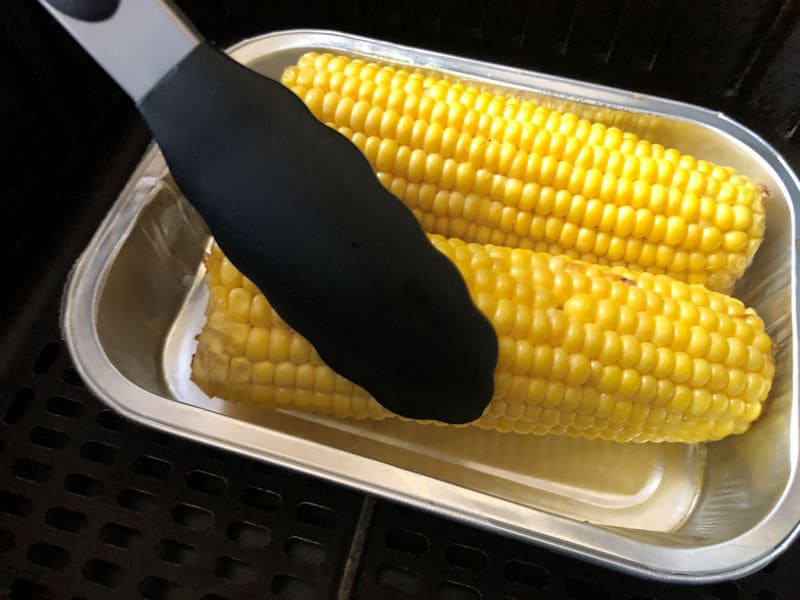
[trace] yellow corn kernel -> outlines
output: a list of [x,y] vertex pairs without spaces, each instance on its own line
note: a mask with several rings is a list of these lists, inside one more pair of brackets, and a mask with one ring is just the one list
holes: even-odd
[[[384,185],[414,210],[417,206],[414,187],[392,186],[392,177],[434,184],[447,194],[474,194],[481,205],[499,202],[507,208],[502,219],[478,222],[462,215],[426,216],[432,207],[422,208],[417,217],[429,233],[455,234],[467,240],[535,248],[543,238],[549,245],[544,249],[603,264],[619,264],[635,270],[655,268],[681,280],[728,292],[750,263],[764,235],[764,193],[748,179],[730,170],[649,143],[621,130],[545,109],[530,102],[462,87],[457,83],[339,57],[322,60],[301,58],[296,66],[287,68],[283,79],[320,119],[351,139],[381,175]],[[546,216],[547,229],[516,227],[520,213]],[[549,190],[534,202],[530,184]]]
[[[774,370],[770,341],[759,318],[737,301],[660,276],[605,267],[521,249],[473,244],[432,234],[431,243],[454,262],[467,283],[474,301],[496,328],[499,352],[493,400],[474,425],[499,431],[578,435],[623,441],[704,441],[743,431],[761,414]],[[324,365],[307,341],[284,324],[259,292],[245,302],[250,290],[216,245],[206,260],[208,285],[223,286],[227,303],[210,298],[207,323],[199,336],[191,377],[206,392],[229,400],[331,414],[341,417],[382,419],[393,416],[359,388]],[[238,305],[250,307],[243,319]],[[263,314],[271,315],[265,326],[253,324],[265,321]],[[230,312],[231,297],[237,310]]]

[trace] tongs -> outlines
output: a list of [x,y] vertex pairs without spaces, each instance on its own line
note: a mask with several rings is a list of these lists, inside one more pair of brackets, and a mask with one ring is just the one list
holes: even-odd
[[388,410],[409,418],[464,423],[479,418],[491,398],[497,355],[497,337],[490,323],[474,304],[456,265],[433,247],[410,211],[380,185],[363,155],[345,138],[315,119],[299,98],[283,86],[233,61],[204,40],[177,10],[165,0],[39,0],[134,100],[157,141],[178,186],[204,219],[224,254],[261,289],[284,320],[312,343],[323,360],[337,372],[365,388]]

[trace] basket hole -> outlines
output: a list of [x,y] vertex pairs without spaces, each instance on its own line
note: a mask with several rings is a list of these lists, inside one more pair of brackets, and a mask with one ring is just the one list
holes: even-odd
[[28,600],[50,600],[55,597],[47,587],[29,580],[20,578],[15,578],[12,583],[9,590],[11,594],[10,598],[14,599],[18,598]]
[[726,581],[710,585],[707,587],[707,591],[717,600],[738,600],[740,596],[740,589],[733,581]]
[[133,468],[135,472],[143,476],[158,480],[165,480],[171,474],[172,468],[170,464],[165,460],[147,455],[143,455],[136,458],[133,462]]
[[241,584],[253,582],[257,577],[257,571],[248,563],[241,560],[229,557],[219,557],[216,562],[214,572],[217,577]]
[[62,381],[68,384],[76,387],[85,388],[85,385],[82,380],[76,369],[70,367],[66,367],[62,372]]
[[154,576],[148,576],[142,580],[139,587],[141,596],[149,600],[176,600],[183,597],[182,588],[178,585],[170,581]]
[[314,588],[308,583],[300,579],[286,575],[281,574],[276,576],[272,579],[271,588],[272,592],[277,596],[289,600],[309,600],[317,597]]
[[386,545],[392,549],[416,555],[421,555],[428,551],[430,544],[428,539],[423,534],[410,530],[394,528],[388,531],[385,538]]
[[455,582],[450,581],[446,581],[441,583],[438,587],[439,598],[442,600],[482,600],[482,595],[478,590],[470,586]]
[[106,561],[101,559],[91,559],[85,563],[83,570],[83,576],[88,580],[105,587],[114,588],[120,584],[124,575],[124,569],[118,565]]
[[64,487],[68,492],[88,498],[95,498],[102,492],[103,483],[98,480],[80,473],[71,473],[65,478]]
[[32,502],[29,498],[13,493],[0,490],[0,512],[20,517],[27,517],[32,511]]
[[79,418],[83,411],[83,404],[77,401],[61,396],[51,396],[46,402],[45,408],[49,413],[71,419]]
[[80,454],[85,459],[105,465],[112,465],[116,460],[118,453],[117,448],[108,444],[96,441],[88,441],[81,446]]
[[321,505],[309,502],[303,502],[298,505],[296,509],[296,513],[299,520],[305,523],[326,529],[332,528],[336,525],[337,519],[336,515],[333,510]]
[[50,428],[41,426],[37,426],[29,431],[28,438],[30,443],[34,445],[53,450],[59,450],[64,448],[68,442],[68,437],[64,432]]
[[45,543],[35,543],[30,546],[27,551],[27,559],[31,562],[40,566],[54,570],[62,569],[69,561],[69,553],[64,549],[60,547]]
[[222,496],[227,490],[227,482],[223,477],[200,470],[194,470],[187,474],[186,479],[187,488],[212,496]]
[[142,535],[139,530],[117,523],[112,522],[104,525],[99,532],[99,536],[102,541],[108,544],[127,549]]
[[569,578],[566,583],[567,597],[574,600],[611,600],[611,595],[603,586],[596,582],[578,578]]
[[132,488],[127,488],[118,493],[117,501],[119,505],[132,510],[141,511],[147,511],[154,510],[157,506],[156,496],[149,492]]
[[173,521],[178,524],[193,530],[204,530],[211,526],[213,519],[213,514],[209,511],[198,506],[182,503],[172,508],[171,514]]
[[87,523],[87,518],[83,513],[71,510],[61,507],[55,507],[48,510],[45,520],[48,525],[54,528],[73,533],[77,533],[84,529]]
[[4,418],[4,423],[11,425],[15,424],[21,421],[27,412],[35,397],[33,390],[25,388],[17,392],[5,411]]
[[128,429],[128,421],[110,409],[104,409],[97,414],[95,418],[96,423],[102,428],[116,432],[122,432]]
[[489,560],[487,555],[482,550],[459,544],[454,543],[448,546],[445,550],[445,558],[448,563],[455,566],[474,571],[479,571],[484,569],[488,566]]
[[417,591],[421,580],[419,573],[410,569],[393,566],[383,565],[377,570],[377,581],[382,585],[407,593],[412,593]]
[[278,510],[282,503],[282,498],[277,493],[254,486],[251,486],[244,489],[241,495],[240,499],[242,503],[250,507],[266,512],[274,512]]
[[542,588],[547,584],[548,578],[548,574],[546,570],[539,566],[534,564],[518,560],[510,560],[505,567],[505,574],[507,579],[512,582],[535,588]]
[[156,554],[161,560],[181,566],[191,566],[197,563],[199,559],[199,552],[195,547],[169,539],[162,539],[158,544],[156,548]]
[[52,368],[61,352],[61,342],[51,342],[45,345],[33,365],[33,372],[38,375],[41,375],[46,373]]
[[15,538],[13,533],[10,531],[0,529],[0,553],[5,552],[9,550],[14,546],[14,542]]
[[316,542],[297,537],[291,537],[286,543],[284,547],[285,554],[292,560],[298,563],[316,566],[321,566],[327,561],[327,552],[324,546]]
[[52,469],[49,465],[30,459],[22,457],[15,460],[11,467],[12,473],[19,478],[39,483],[45,480],[50,476]]
[[227,532],[228,538],[246,547],[263,548],[267,546],[270,540],[270,533],[268,529],[250,522],[242,521],[235,521],[230,524]]
[[768,590],[763,590],[758,593],[756,600],[776,600],[776,598],[775,594]]

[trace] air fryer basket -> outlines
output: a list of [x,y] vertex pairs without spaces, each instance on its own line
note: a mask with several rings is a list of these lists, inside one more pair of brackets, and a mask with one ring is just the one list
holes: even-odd
[[[68,271],[143,153],[147,136],[126,100],[49,21],[34,2],[13,0],[0,4],[0,106],[3,116],[0,135],[4,190],[0,208],[4,251],[0,256],[3,318],[0,328],[0,588],[21,598],[102,597],[194,598],[284,597],[553,598],[738,598],[763,600],[794,597],[800,545],[796,544],[771,565],[741,581],[675,588],[626,576],[458,524],[433,515],[349,492],[341,488],[146,430],[114,415],[81,386],[60,339],[57,304]],[[717,3],[710,0],[470,2],[414,0],[379,9],[374,3],[218,1],[177,1],[202,32],[222,46],[266,31],[303,27],[335,29],[683,100],[722,110],[763,136],[800,170],[800,100],[796,57],[800,55],[800,3],[792,1]]]

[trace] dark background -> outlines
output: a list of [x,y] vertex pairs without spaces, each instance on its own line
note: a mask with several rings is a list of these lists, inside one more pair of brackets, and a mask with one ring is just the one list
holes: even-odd
[[[799,598],[800,547],[796,545],[761,572],[743,580],[699,587],[673,587],[628,577],[332,485],[141,428],[105,409],[81,384],[60,341],[57,318],[61,289],[70,267],[86,244],[148,143],[148,135],[127,98],[32,0],[0,1],[0,464],[0,592],[15,598],[412,598],[487,599],[502,598],[643,599],[684,598],[775,600]],[[376,8],[373,2],[186,0],[177,2],[202,32],[219,46],[273,30],[312,27],[340,30],[670,97],[724,111],[765,137],[800,170],[800,1],[622,0],[541,0],[517,1],[397,0],[388,8]]]

